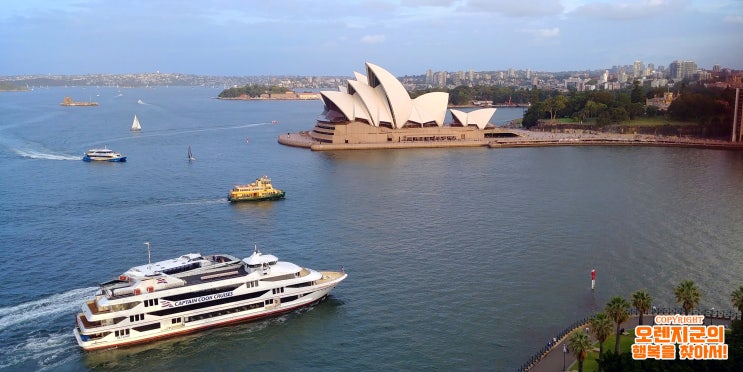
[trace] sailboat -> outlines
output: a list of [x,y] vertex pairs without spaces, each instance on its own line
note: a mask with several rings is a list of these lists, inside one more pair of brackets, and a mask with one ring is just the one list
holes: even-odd
[[196,159],[193,155],[191,150],[191,146],[189,144],[188,151],[188,159],[189,161],[193,160],[197,160]]
[[136,114],[135,114],[132,125],[131,130],[132,131],[141,131],[141,126]]

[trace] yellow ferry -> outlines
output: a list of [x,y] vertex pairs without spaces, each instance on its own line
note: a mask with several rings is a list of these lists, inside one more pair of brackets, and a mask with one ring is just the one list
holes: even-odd
[[285,192],[272,186],[270,178],[264,175],[252,183],[244,185],[235,185],[230,192],[228,198],[229,202],[250,201],[275,200],[284,198]]

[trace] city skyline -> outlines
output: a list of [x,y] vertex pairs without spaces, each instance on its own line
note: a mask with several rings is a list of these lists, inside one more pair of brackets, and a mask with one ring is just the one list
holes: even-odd
[[418,75],[427,71],[493,71],[513,68],[552,72],[608,69],[612,66],[632,64],[635,60],[666,67],[675,60],[693,60],[700,68],[711,69],[715,64],[743,70],[743,51],[734,47],[743,33],[743,2],[727,0],[629,0],[617,2],[578,0],[518,2],[495,0],[422,0],[331,2],[287,1],[278,6],[270,3],[247,1],[192,2],[170,1],[103,2],[94,0],[29,0],[6,4],[0,11],[0,49],[4,51],[0,64],[0,75],[55,74],[109,74],[155,72],[232,76],[289,75],[320,76],[344,76],[367,61],[386,66],[397,75]]

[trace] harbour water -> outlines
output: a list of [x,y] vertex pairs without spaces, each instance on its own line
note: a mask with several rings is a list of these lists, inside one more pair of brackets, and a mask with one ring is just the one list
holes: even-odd
[[[106,369],[129,370],[514,370],[563,327],[598,310],[612,297],[647,288],[658,306],[674,306],[673,288],[684,279],[694,280],[702,291],[701,308],[732,309],[729,293],[743,284],[743,152],[678,148],[620,147],[485,148],[318,152],[278,145],[278,134],[311,129],[323,106],[319,101],[220,101],[216,89],[172,87],[126,89],[69,87],[0,94],[0,235],[4,266],[0,276],[0,369],[73,371]],[[277,318],[218,329],[132,348],[86,353],[79,350],[72,335],[73,315],[98,284],[148,260],[145,241],[151,241],[153,261],[191,252],[248,255],[254,245],[285,260],[316,269],[345,269],[349,276],[326,301],[314,307]],[[249,182],[266,173],[287,195],[281,201],[231,205],[225,197],[233,184]],[[84,150],[104,145],[129,157],[126,163],[85,163],[80,160]],[[100,102],[98,107],[61,107],[63,97]],[[520,117],[523,109],[498,109],[495,123]],[[142,132],[129,131],[135,113],[141,122]],[[597,271],[596,291],[590,291],[590,270]],[[189,145],[197,160],[186,159]]]

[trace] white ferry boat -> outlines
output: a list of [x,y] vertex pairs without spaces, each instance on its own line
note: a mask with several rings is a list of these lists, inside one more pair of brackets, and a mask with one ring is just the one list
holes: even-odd
[[105,145],[104,148],[94,148],[87,151],[83,156],[82,160],[87,162],[94,161],[121,162],[126,162],[126,157],[121,154],[107,148]]
[[87,351],[130,345],[219,326],[277,315],[317,303],[326,297],[331,290],[348,276],[344,271],[317,271],[279,260],[273,255],[260,253],[256,247],[251,256],[242,259],[226,254],[203,256],[198,253],[186,254],[176,258],[133,267],[115,279],[101,284],[95,298],[84,303],[76,317],[76,325],[73,332],[80,347]]

